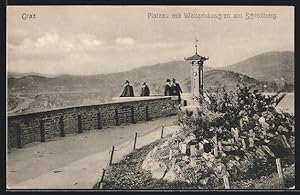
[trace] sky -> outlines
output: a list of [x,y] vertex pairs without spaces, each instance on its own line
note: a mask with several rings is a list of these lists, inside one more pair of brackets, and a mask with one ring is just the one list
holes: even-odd
[[[198,53],[209,58],[205,65],[211,67],[219,67],[233,64],[245,59],[264,52],[273,51],[294,51],[294,6],[252,6],[248,7],[236,6],[98,6],[8,6],[7,11],[7,71],[12,72],[26,73],[33,72],[53,75],[62,74],[70,74],[83,75],[118,72],[153,64],[175,60],[182,60],[186,57],[192,56],[195,52],[195,39],[198,39]],[[189,13],[199,17],[186,18]],[[181,13],[181,17],[171,17],[177,15]],[[218,18],[213,18],[216,14]]]

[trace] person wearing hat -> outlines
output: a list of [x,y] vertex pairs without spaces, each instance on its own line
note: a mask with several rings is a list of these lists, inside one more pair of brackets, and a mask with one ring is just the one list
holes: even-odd
[[149,96],[150,95],[150,91],[148,86],[147,85],[145,81],[142,85],[141,92],[141,96]]
[[178,82],[177,84],[175,78],[173,78],[172,81],[172,92],[173,90],[172,94],[178,96],[178,101],[180,105],[181,102],[181,93],[183,93],[181,88]]
[[171,88],[172,90],[172,88],[170,79],[167,79],[166,82],[164,94],[165,96],[169,96],[173,95],[172,92]]
[[133,87],[131,86],[129,81],[127,80],[126,80],[124,88],[122,94],[121,93],[120,97],[132,97],[134,96]]

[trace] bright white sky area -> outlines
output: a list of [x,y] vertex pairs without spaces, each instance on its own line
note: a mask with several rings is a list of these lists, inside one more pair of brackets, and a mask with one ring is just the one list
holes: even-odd
[[[240,7],[234,6],[228,7],[210,6],[7,6],[8,71],[21,73],[32,72],[48,74],[94,74],[124,71],[143,66],[175,60],[181,60],[194,54],[194,41],[196,36],[198,40],[198,54],[210,57],[204,65],[212,67],[226,66],[267,51],[294,51],[294,7],[288,6],[260,6]],[[209,14],[230,14],[230,18],[185,18],[184,13]],[[271,18],[263,18],[247,19],[250,13],[265,14],[273,14]],[[158,14],[167,14],[170,18],[153,18],[148,16]],[[24,14],[34,14],[35,18],[23,19]],[[181,13],[181,18],[172,18],[172,14]],[[241,14],[243,18],[233,18],[234,14]]]

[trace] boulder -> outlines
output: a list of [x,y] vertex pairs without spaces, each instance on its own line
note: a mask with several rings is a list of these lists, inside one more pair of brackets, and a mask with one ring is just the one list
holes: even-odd
[[204,186],[206,186],[209,180],[209,177],[205,177],[205,178],[199,180],[199,183]]
[[176,149],[174,149],[172,150],[173,156],[178,156],[180,154],[180,150]]
[[187,144],[186,144],[182,142],[179,143],[179,148],[182,154],[186,154],[187,152]]
[[169,141],[168,140],[166,141],[161,145],[160,146],[159,148],[162,149],[168,146],[169,146]]
[[212,168],[216,176],[220,179],[224,178],[223,177],[226,173],[227,172],[226,167],[223,163],[219,162],[214,164],[213,164]]
[[142,164],[142,169],[147,170],[151,170],[151,167],[154,165],[152,164],[156,162],[155,161],[153,157],[154,149],[150,151],[145,158]]
[[289,132],[287,128],[286,128],[281,125],[279,125],[277,129],[277,132],[280,133],[284,133]]
[[154,164],[151,169],[152,178],[158,179],[162,179],[165,175],[167,170],[167,168],[166,164],[162,162],[157,162],[159,163],[154,163]]
[[223,148],[223,151],[227,152],[225,151],[229,152],[227,151],[231,151],[235,150],[235,146],[233,145],[225,145],[227,146],[223,146],[222,150]]
[[188,156],[186,155],[185,154],[182,158],[183,161],[189,162],[190,161]]
[[202,155],[205,160],[209,161],[213,161],[214,157],[215,159],[214,155],[213,155],[210,153],[203,153],[203,155]]
[[188,144],[191,142],[196,140],[196,136],[193,134],[189,134],[185,140],[184,139],[183,143]]
[[268,123],[266,122],[266,118],[263,116],[258,119],[260,125],[262,126],[263,130],[267,131],[268,129],[269,131],[269,127],[270,128]]
[[232,144],[231,140],[225,140],[227,141],[223,140],[222,139],[222,143],[221,141],[222,145],[231,145]]
[[173,182],[177,180],[178,176],[177,172],[176,174],[175,171],[172,169],[170,169],[165,175],[163,179],[169,181],[169,182]]

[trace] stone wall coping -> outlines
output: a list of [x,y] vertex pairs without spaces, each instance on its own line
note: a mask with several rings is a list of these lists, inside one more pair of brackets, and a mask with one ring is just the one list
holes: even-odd
[[[170,99],[174,100],[174,96],[150,96],[147,98],[144,97],[139,99],[136,97],[123,97],[127,99],[126,101],[119,101],[103,103],[99,104],[87,105],[78,106],[70,107],[66,107],[55,109],[44,111],[35,112],[27,113],[14,113],[6,116],[9,118],[27,117],[43,114],[48,113],[57,112],[65,110],[77,109],[81,108],[85,108],[98,106],[109,105],[119,104],[123,104],[127,102],[140,102],[152,100],[166,99]],[[129,98],[133,98],[132,100]]]

